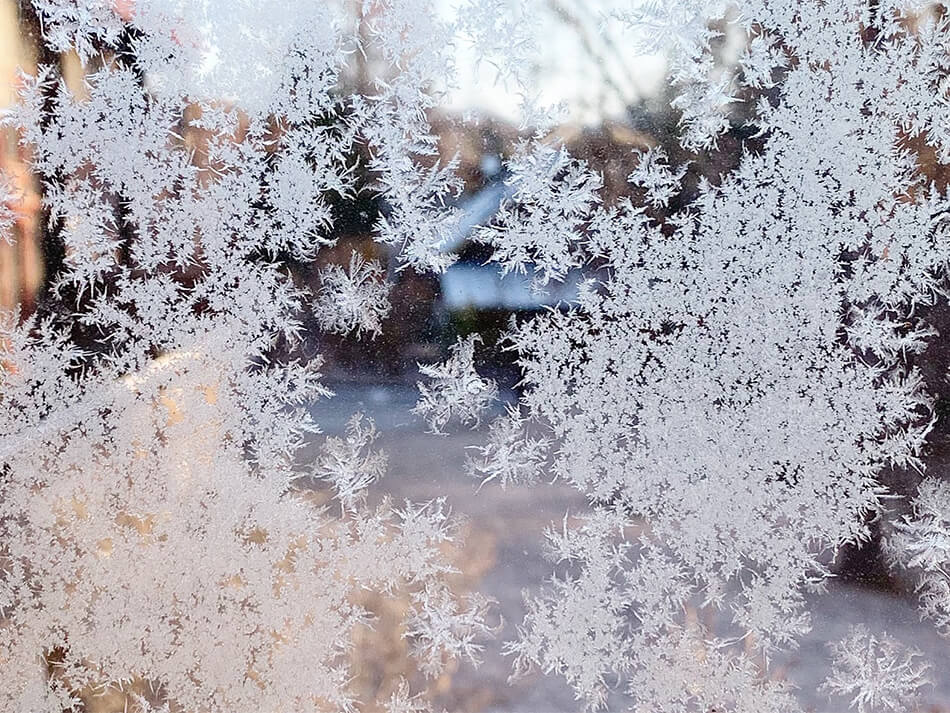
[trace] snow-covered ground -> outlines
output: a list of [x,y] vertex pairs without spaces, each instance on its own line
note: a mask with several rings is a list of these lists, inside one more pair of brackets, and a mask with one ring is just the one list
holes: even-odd
[[[584,710],[561,678],[534,673],[508,683],[512,661],[500,653],[503,642],[513,638],[524,614],[522,591],[540,588],[552,567],[541,556],[544,527],[561,522],[566,512],[582,512],[586,506],[583,498],[566,485],[558,483],[503,489],[490,483],[482,488],[464,473],[465,447],[483,442],[483,432],[459,429],[446,436],[426,434],[422,421],[410,413],[417,393],[410,386],[349,385],[335,384],[336,397],[314,406],[314,412],[326,435],[340,434],[348,417],[359,410],[374,419],[381,432],[378,444],[390,456],[387,477],[373,488],[377,493],[418,502],[444,496],[454,513],[467,519],[466,544],[462,553],[463,567],[477,580],[473,586],[497,600],[497,612],[505,621],[497,639],[487,644],[482,663],[477,669],[464,664],[453,676],[451,689],[438,702],[449,710],[476,710],[515,713],[555,713]],[[920,711],[950,711],[950,641],[941,638],[928,622],[920,622],[912,594],[895,594],[838,582],[809,603],[814,627],[798,649],[772,662],[772,673],[794,683],[804,710],[828,713],[847,711],[847,700],[836,700],[829,709],[827,698],[817,690],[828,669],[827,643],[843,637],[851,624],[865,623],[873,633],[887,631],[892,637],[923,652],[931,664],[934,686],[925,688]],[[619,693],[615,703],[624,703]]]

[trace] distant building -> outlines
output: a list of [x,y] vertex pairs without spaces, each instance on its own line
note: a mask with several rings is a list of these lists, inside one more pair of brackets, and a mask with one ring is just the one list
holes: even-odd
[[494,154],[484,154],[480,162],[481,173],[489,180],[487,184],[464,198],[456,206],[462,213],[455,236],[444,245],[445,252],[461,253],[460,259],[440,275],[440,307],[449,312],[469,310],[534,311],[545,307],[571,303],[576,300],[580,273],[573,273],[562,283],[552,283],[543,291],[533,289],[529,275],[511,272],[504,275],[499,265],[477,259],[484,251],[474,251],[475,255],[466,254],[466,248],[475,229],[491,222],[503,202],[514,194],[515,189],[503,180],[500,158]]

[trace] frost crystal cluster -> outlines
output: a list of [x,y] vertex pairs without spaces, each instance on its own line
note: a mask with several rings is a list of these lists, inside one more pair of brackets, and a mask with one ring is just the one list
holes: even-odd
[[[554,574],[545,589],[529,594],[518,638],[506,645],[516,664],[563,676],[589,708],[607,707],[616,688],[640,711],[795,711],[795,692],[770,668],[811,626],[805,594],[821,591],[839,548],[870,537],[869,520],[883,512],[890,470],[919,467],[933,421],[930,396],[912,362],[937,332],[922,316],[946,291],[950,252],[950,203],[923,164],[950,165],[950,27],[945,4],[905,0],[604,1],[600,22],[640,51],[666,53],[679,131],[677,152],[658,145],[642,152],[618,199],[598,168],[547,131],[558,120],[529,86],[535,2],[400,0],[26,0],[49,52],[74,52],[85,74],[71,85],[47,65],[19,76],[19,101],[0,121],[18,137],[42,185],[44,218],[64,246],[36,313],[3,315],[0,338],[0,709],[25,713],[84,711],[117,690],[127,711],[172,713],[353,710],[349,659],[355,629],[368,621],[359,593],[407,596],[403,629],[420,671],[436,677],[451,659],[479,654],[489,601],[452,592],[444,546],[456,536],[445,502],[397,505],[367,497],[386,469],[373,422],[354,414],[342,436],[326,438],[308,471],[294,466],[308,436],[319,432],[308,406],[331,395],[303,340],[305,323],[353,339],[385,332],[393,275],[446,269],[461,222],[453,201],[464,185],[455,160],[443,159],[430,119],[451,90],[455,46],[463,46],[521,94],[523,140],[504,159],[508,190],[495,217],[471,233],[501,273],[524,277],[539,292],[584,272],[576,302],[514,323],[507,338],[521,368],[521,402],[488,426],[488,441],[471,450],[467,469],[484,483],[525,485],[550,477],[574,486],[590,504],[547,537]],[[846,696],[860,712],[902,709],[925,681],[926,667],[891,639],[858,628],[836,646],[825,691]],[[950,494],[935,472],[887,543],[896,560],[919,573],[922,609],[945,631],[950,627]],[[482,344],[475,335],[457,340],[445,362],[423,366],[417,414],[437,433],[454,421],[477,427],[500,393],[475,367]],[[369,230],[388,266],[354,252],[346,264],[320,262],[337,237],[338,202],[368,192],[384,207]],[[691,163],[713,155],[735,135],[743,138],[733,166],[689,184]],[[13,182],[0,175],[0,229],[7,240],[17,216]],[[405,684],[388,701],[389,711],[421,712],[423,699]],[[318,264],[319,287],[308,288],[287,269],[288,264]]]
[[[440,204],[452,178],[435,164],[425,112],[446,62],[437,14],[421,2],[366,2],[361,33],[351,27],[348,2],[38,0],[32,6],[50,50],[78,53],[86,74],[72,86],[47,65],[19,79],[19,101],[1,122],[16,133],[41,181],[49,228],[61,235],[65,255],[35,315],[5,314],[0,333],[0,710],[27,713],[97,710],[117,692],[126,711],[242,712],[351,710],[355,704],[350,657],[355,628],[369,623],[357,596],[367,591],[408,597],[405,630],[421,669],[434,677],[452,657],[476,654],[486,602],[457,596],[448,588],[445,548],[456,532],[443,504],[366,504],[366,490],[383,474],[386,459],[371,449],[375,428],[356,415],[342,438],[327,438],[311,476],[340,502],[322,507],[294,460],[307,435],[318,432],[307,407],[331,394],[322,384],[318,359],[304,359],[299,340],[305,319],[329,331],[377,333],[389,306],[382,268],[355,255],[348,265],[324,268],[322,289],[312,293],[291,278],[286,261],[311,262],[333,239],[332,199],[356,192],[352,159],[358,146],[365,148],[388,212],[374,237],[401,250],[404,259],[426,268],[452,215]],[[362,53],[380,62],[378,85],[354,92],[350,59]],[[0,180],[0,224],[7,239],[15,198]]]
[[323,289],[316,308],[317,318],[324,329],[344,333],[355,331],[359,334],[365,331],[378,336],[382,330],[382,321],[389,313],[388,289],[383,280],[383,270],[377,262],[364,260],[354,251],[347,269],[332,263],[322,273]]
[[[923,146],[949,161],[947,73],[950,61],[946,8],[896,2],[643,2],[611,13],[646,48],[668,49],[683,149],[714,152],[726,132],[747,136],[735,168],[700,182],[683,208],[665,210],[673,196],[686,193],[684,165],[672,165],[662,148],[645,151],[629,180],[629,198],[604,202],[595,168],[540,139],[524,144],[509,165],[513,195],[492,225],[480,232],[507,271],[532,271],[538,286],[562,278],[567,267],[584,264],[597,278],[582,287],[577,306],[522,321],[511,333],[527,385],[509,430],[539,428],[548,442],[551,474],[585,494],[594,511],[572,533],[557,535],[553,561],[559,564],[547,590],[531,596],[520,639],[509,646],[522,662],[561,674],[592,708],[606,704],[611,687],[625,688],[640,710],[786,710],[795,702],[768,678],[773,654],[793,647],[811,625],[804,595],[821,589],[838,548],[868,539],[870,515],[884,511],[886,469],[921,467],[920,457],[933,422],[922,380],[910,363],[936,333],[921,316],[945,292],[950,245],[947,197],[926,174]],[[924,569],[923,604],[944,625],[950,600],[943,565],[947,499],[944,494],[905,528],[912,563]],[[871,692],[849,689],[863,709],[888,707],[910,683],[888,663]],[[494,445],[498,463],[479,463],[478,471],[505,481],[508,453]],[[725,37],[742,49],[726,67],[714,60]],[[854,637],[842,647],[865,646]]]
[[429,365],[420,365],[420,371],[428,380],[417,385],[421,396],[412,411],[425,419],[433,433],[442,433],[442,429],[453,419],[467,425],[478,425],[482,414],[498,396],[497,387],[492,381],[482,378],[475,369],[474,362],[475,345],[479,338],[474,335],[457,341],[451,348],[451,356],[441,364]]
[[853,626],[846,639],[833,645],[833,666],[831,674],[823,685],[830,691],[838,695],[851,696],[851,705],[861,713],[872,711],[901,711],[910,709],[920,688],[929,683],[927,676],[928,666],[917,661],[922,657],[919,652],[903,650],[899,643],[886,635],[880,639],[869,633],[864,626]]

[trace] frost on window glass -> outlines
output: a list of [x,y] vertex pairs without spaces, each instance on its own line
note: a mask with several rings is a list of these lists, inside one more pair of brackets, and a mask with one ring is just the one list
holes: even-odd
[[925,0],[668,0],[0,0],[0,632],[0,709],[19,713],[421,711],[897,711],[950,709],[950,476],[948,472],[950,331],[950,7]]

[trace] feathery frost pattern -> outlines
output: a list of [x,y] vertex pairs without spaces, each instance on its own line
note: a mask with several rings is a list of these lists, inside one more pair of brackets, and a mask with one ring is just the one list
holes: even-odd
[[432,433],[443,433],[443,429],[451,420],[456,419],[462,424],[476,426],[480,423],[481,415],[498,397],[497,387],[493,381],[481,377],[475,369],[474,362],[475,345],[481,340],[476,334],[463,339],[459,338],[451,348],[449,358],[440,364],[419,365],[420,371],[429,381],[418,383],[420,398],[412,411],[425,419]]
[[18,197],[11,180],[4,173],[0,172],[0,241],[11,243],[13,239],[13,230],[17,217],[17,213],[15,208]]
[[[603,16],[634,48],[667,54],[679,148],[642,150],[618,200],[607,200],[605,175],[548,131],[559,114],[531,90],[532,22],[542,3],[463,0],[454,16],[435,0],[30,0],[48,51],[76,53],[86,72],[77,86],[46,65],[19,76],[17,102],[0,120],[19,140],[41,185],[44,214],[64,253],[36,312],[3,314],[0,328],[0,709],[25,713],[82,712],[106,690],[119,690],[134,713],[357,710],[350,657],[355,629],[370,623],[357,594],[404,595],[410,602],[402,627],[419,670],[436,678],[456,659],[477,660],[490,633],[491,600],[453,592],[446,546],[460,537],[446,501],[398,504],[369,496],[386,474],[375,423],[355,413],[342,436],[325,437],[309,470],[294,466],[303,446],[320,431],[309,406],[332,395],[303,341],[305,323],[352,340],[385,332],[394,275],[449,269],[462,216],[455,202],[465,183],[430,123],[452,89],[455,48],[463,44],[520,95],[524,135],[503,166],[509,188],[496,215],[470,236],[491,249],[493,265],[543,291],[584,271],[577,301],[514,321],[506,340],[519,357],[521,401],[487,426],[487,441],[470,449],[467,470],[485,486],[523,487],[554,479],[574,486],[590,506],[547,533],[552,576],[540,591],[529,592],[517,639],[504,644],[519,671],[533,667],[564,678],[588,709],[606,708],[617,690],[640,711],[797,711],[795,692],[770,667],[812,627],[805,596],[822,591],[839,548],[869,539],[871,515],[884,517],[890,468],[918,470],[936,416],[914,360],[938,334],[923,314],[948,292],[950,198],[923,170],[924,153],[950,164],[950,26],[946,4],[909,0],[605,1]],[[832,647],[825,692],[847,698],[859,713],[906,710],[928,678],[927,663],[893,639],[859,627]],[[950,489],[932,472],[886,543],[894,562],[918,574],[921,611],[945,633],[950,629]],[[476,334],[457,341],[443,363],[420,365],[418,414],[436,434],[454,422],[477,428],[499,397],[498,386],[475,370]],[[352,254],[346,265],[321,261],[316,291],[294,279],[286,264],[320,262],[338,236],[336,202],[369,193],[384,208],[368,231],[388,263]],[[737,134],[745,141],[734,166],[688,187],[691,163]],[[17,198],[12,181],[0,173],[0,240],[13,240]],[[404,681],[383,705],[391,713],[428,711],[424,698]],[[373,183],[360,182],[354,155]],[[315,488],[333,501],[318,507]]]
[[[375,428],[355,415],[343,438],[328,438],[311,475],[328,484],[341,509],[314,506],[293,459],[308,435],[319,432],[307,409],[316,399],[328,398],[316,359],[304,359],[298,339],[309,316],[328,331],[378,334],[389,305],[380,265],[354,256],[348,265],[328,265],[316,296],[290,278],[284,260],[311,261],[333,240],[332,197],[350,197],[356,188],[349,159],[357,145],[367,147],[380,194],[392,209],[377,227],[378,240],[399,247],[402,262],[427,266],[449,215],[440,202],[454,180],[448,167],[431,167],[432,144],[425,113],[450,51],[433,39],[448,32],[423,1],[366,3],[375,20],[363,38],[348,26],[345,3],[40,0],[32,5],[51,51],[76,50],[87,71],[78,91],[45,65],[20,78],[19,102],[1,120],[17,133],[41,181],[51,228],[60,227],[66,255],[38,312],[5,315],[0,336],[0,459],[0,670],[0,709],[36,713],[86,710],[105,691],[122,691],[128,711],[352,711],[350,656],[354,629],[369,622],[355,595],[367,591],[410,597],[405,627],[415,655],[427,674],[437,676],[452,657],[476,655],[488,600],[454,595],[445,580],[453,571],[443,550],[457,535],[444,503],[367,505],[366,491],[384,474],[386,459],[371,449]],[[389,81],[349,95],[348,58],[361,51],[383,59]],[[3,238],[8,239],[11,198],[4,180],[0,197]],[[390,703],[393,710],[414,709],[415,695],[405,690]]]
[[929,666],[918,661],[921,657],[919,652],[903,650],[899,643],[888,636],[876,637],[863,626],[851,627],[847,637],[843,641],[833,644],[833,669],[823,687],[836,694],[850,697],[851,707],[862,713],[873,711],[901,711],[913,709],[913,705],[920,688],[930,683],[927,677]]
[[[695,197],[683,209],[656,212],[680,192],[686,166],[669,165],[661,148],[644,152],[629,184],[646,195],[647,206],[623,199],[610,206],[599,201],[597,179],[583,161],[556,154],[542,139],[511,160],[510,172],[519,187],[492,226],[482,232],[507,270],[538,269],[541,283],[562,278],[561,266],[594,265],[601,277],[583,287],[578,306],[522,321],[509,337],[520,355],[526,389],[509,430],[532,428],[550,442],[551,474],[585,493],[594,509],[565,553],[547,591],[529,598],[529,612],[513,650],[521,663],[563,675],[592,709],[607,705],[608,681],[621,682],[640,710],[792,710],[796,702],[782,687],[768,683],[768,661],[811,629],[804,594],[821,591],[832,552],[869,537],[868,514],[884,512],[885,467],[917,468],[933,418],[921,378],[909,361],[935,334],[920,310],[945,294],[948,262],[947,197],[923,173],[907,139],[917,136],[945,154],[948,25],[944,15],[891,3],[872,13],[866,3],[638,3],[635,10],[614,12],[643,42],[671,48],[671,71],[685,149],[711,149],[733,125],[729,107],[742,101],[745,129],[760,142],[714,183],[701,179]],[[904,530],[914,565],[932,568],[921,583],[925,611],[945,615],[947,585],[934,570],[939,539],[935,518],[922,510]],[[884,709],[916,681],[916,668],[895,662],[873,691],[851,691],[866,709]],[[686,621],[684,612],[697,609],[727,621],[737,638],[720,640]],[[730,69],[713,72],[714,39],[729,35],[747,46]],[[483,473],[506,473],[507,453],[497,448],[497,465],[478,464]],[[696,646],[715,652],[675,660],[674,655]]]
[[326,331],[344,333],[355,331],[357,335],[367,332],[375,336],[382,332],[382,322],[390,312],[389,287],[384,283],[384,271],[377,261],[367,261],[354,251],[347,269],[335,264],[328,265],[322,272],[322,289],[316,308],[317,319]]
[[917,575],[917,586],[922,614],[929,618],[944,636],[950,636],[950,488],[948,484],[928,477],[920,485],[918,494],[913,504],[913,511],[896,524],[894,534],[885,544],[894,561],[904,566]]

